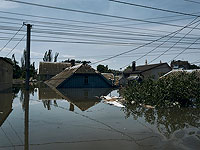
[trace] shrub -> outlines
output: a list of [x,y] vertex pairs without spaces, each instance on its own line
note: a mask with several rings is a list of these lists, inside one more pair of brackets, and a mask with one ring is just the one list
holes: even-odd
[[170,74],[155,81],[156,80],[149,79],[145,80],[140,83],[139,83],[135,81],[131,83],[131,84],[124,88],[122,94],[127,101],[130,102],[134,101],[134,102],[148,105],[152,105],[157,107],[174,106],[186,106],[184,107],[193,106],[198,107],[200,104],[200,72],[196,71],[195,71],[191,73],[183,72],[175,72]]

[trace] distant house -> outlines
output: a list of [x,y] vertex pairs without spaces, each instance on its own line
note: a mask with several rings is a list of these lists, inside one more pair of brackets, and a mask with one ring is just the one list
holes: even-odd
[[188,61],[180,61],[182,60],[175,61],[174,59],[171,63],[171,68],[174,69],[190,69],[190,65]]
[[39,67],[39,80],[45,81],[51,78],[64,70],[68,67],[69,67],[73,64],[70,63],[60,62],[40,62]]
[[48,81],[44,82],[51,87],[58,88],[108,88],[112,87],[112,83],[108,80],[100,73],[87,64],[80,64],[75,66],[67,68],[63,71],[50,79]]
[[123,72],[124,77],[127,78],[131,78],[129,79],[136,78],[137,78],[137,76],[143,79],[151,78],[156,79],[157,79],[161,76],[172,70],[170,66],[166,63],[162,63],[146,65],[137,66],[136,68],[135,63],[134,61],[132,64],[132,67],[127,69]]
[[3,91],[8,89],[12,87],[13,79],[13,66],[12,62],[8,59],[6,58],[0,57],[0,91]]

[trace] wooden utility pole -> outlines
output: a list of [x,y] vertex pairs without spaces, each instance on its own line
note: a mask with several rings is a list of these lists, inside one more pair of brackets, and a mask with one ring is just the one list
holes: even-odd
[[29,24],[25,25],[27,26],[27,39],[26,43],[27,41],[26,50],[26,90],[29,90],[29,86],[30,72],[30,47],[31,33],[31,27],[33,27]]
[[26,69],[26,86],[24,98],[25,113],[24,122],[24,131],[25,129],[24,134],[25,134],[24,139],[24,148],[25,150],[29,150],[29,87],[30,71],[30,48],[31,32],[31,27],[33,27],[29,24],[25,25],[27,26],[27,35],[26,52],[26,57],[25,61]]

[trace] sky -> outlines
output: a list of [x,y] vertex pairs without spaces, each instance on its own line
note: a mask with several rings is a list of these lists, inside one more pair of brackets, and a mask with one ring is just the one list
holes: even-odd
[[[58,7],[85,11],[136,19],[154,21],[162,24],[153,23],[149,23],[131,20],[100,16],[54,9],[39,7],[1,0],[0,1],[0,56],[3,57],[9,54],[7,57],[11,57],[14,53],[18,62],[19,61],[26,46],[26,37],[16,46],[19,41],[26,33],[26,26],[24,26],[10,43],[6,45],[10,38],[17,32],[24,22],[29,23],[33,25],[31,35],[31,62],[36,62],[36,68],[43,57],[45,52],[50,49],[55,53],[59,52],[58,61],[63,61],[69,59],[84,60],[91,61],[94,68],[99,64],[108,65],[109,68],[118,70],[121,68],[123,69],[133,61],[136,61],[136,65],[144,65],[146,60],[151,64],[162,62],[170,62],[174,57],[183,51],[185,51],[174,59],[179,60],[186,60],[192,63],[199,65],[200,59],[200,38],[198,41],[199,29],[193,29],[193,27],[200,28],[198,22],[192,25],[188,28],[183,29],[172,37],[166,37],[158,41],[120,56],[104,61],[100,61],[108,58],[136,48],[180,29],[194,20],[195,16],[187,16],[143,8],[111,2],[107,0],[32,0],[31,2],[46,5]],[[189,2],[182,0],[119,0],[122,1],[171,10],[190,14],[195,13],[200,14],[200,4]],[[31,16],[23,16],[28,15],[40,16],[40,18]],[[177,26],[162,25],[164,24],[172,24]],[[10,14],[10,13],[19,13],[22,15]],[[48,19],[43,17],[57,18],[55,19]],[[20,0],[18,1],[30,2],[27,0]],[[195,21],[199,21],[198,17]],[[9,53],[13,48],[13,52]]]

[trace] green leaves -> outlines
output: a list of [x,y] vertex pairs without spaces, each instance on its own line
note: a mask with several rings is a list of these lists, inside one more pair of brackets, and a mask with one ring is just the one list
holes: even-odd
[[195,71],[191,73],[183,72],[176,72],[172,73],[167,76],[160,79],[156,81],[151,79],[144,80],[143,82],[139,83],[135,81],[131,84],[126,87],[122,92],[124,97],[127,101],[135,101],[136,103],[140,103],[148,105],[152,105],[158,107],[164,107],[168,106],[169,107],[180,106],[184,107],[195,106],[199,106],[200,104],[200,72],[196,71]]

